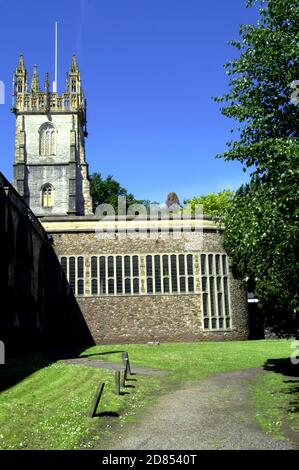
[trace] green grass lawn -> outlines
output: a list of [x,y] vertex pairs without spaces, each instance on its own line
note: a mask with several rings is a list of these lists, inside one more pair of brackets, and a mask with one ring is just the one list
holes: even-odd
[[[270,372],[257,379],[251,390],[251,398],[253,399],[255,411],[255,418],[265,433],[279,439],[283,439],[287,436],[294,439],[296,434],[296,442],[299,442],[299,377],[295,380],[285,376],[284,374]],[[294,371],[298,377],[299,364]]]
[[[126,420],[129,414],[134,414],[140,405],[145,403],[148,398],[146,379],[142,377],[138,378],[138,385],[131,394],[114,395],[114,371],[74,365],[68,365],[58,362],[36,371],[20,382],[0,394],[0,449],[81,449],[93,447],[94,443],[99,440],[104,429],[106,433],[110,431],[112,420],[109,416],[89,418],[88,413],[99,382],[105,382],[104,392],[97,413],[119,414],[120,425]],[[153,392],[155,388],[159,388],[158,381],[152,380],[149,391]],[[5,369],[0,369],[2,387],[5,380]]]
[[[134,364],[170,370],[176,381],[197,380],[214,374],[243,368],[258,367],[263,366],[266,361],[270,359],[289,358],[292,351],[289,340],[268,340],[266,341],[251,341],[217,342],[179,343],[168,343],[157,346],[151,346],[146,344],[136,345],[95,346],[81,352],[81,356],[86,356],[87,359],[99,359],[113,361],[120,360],[120,355],[112,352],[123,350],[128,351],[130,359]],[[106,354],[109,350],[113,354]]]
[[[60,361],[48,364],[38,355],[27,358],[26,362],[16,362],[0,367],[1,392],[0,397],[0,449],[79,449],[100,447],[104,435],[112,437],[119,427],[134,419],[138,411],[156,399],[157,395],[179,386],[186,381],[201,380],[213,374],[245,368],[262,366],[269,360],[281,360],[289,358],[291,350],[290,341],[284,340],[164,344],[158,346],[136,345],[95,346],[80,352],[87,359],[98,359],[120,361],[120,354],[112,351],[128,350],[131,363],[146,366],[170,370],[170,374],[160,377],[145,377],[137,375],[133,377],[136,381],[129,382],[133,386],[125,389],[126,394],[119,396],[114,395],[114,371],[78,365],[67,365]],[[270,371],[266,376],[273,377],[267,384],[258,383],[251,393],[255,401],[257,418],[266,431],[272,428],[270,424],[281,413],[291,419],[292,429],[298,427],[298,412],[290,412],[288,405],[293,396],[285,393],[290,384],[285,384],[287,377]],[[90,419],[88,413],[92,399],[99,382],[105,382],[105,389],[98,411],[107,415]],[[270,405],[268,393],[276,394],[277,400]]]

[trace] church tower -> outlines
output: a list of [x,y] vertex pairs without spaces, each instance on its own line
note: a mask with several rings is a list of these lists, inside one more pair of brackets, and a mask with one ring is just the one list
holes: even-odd
[[92,204],[88,174],[88,167],[85,157],[86,117],[86,101],[81,84],[80,73],[75,56],[72,57],[72,62],[66,77],[65,91],[60,95],[57,91],[49,92],[49,78],[47,73],[44,85],[44,90],[41,90],[37,69],[35,65],[30,85],[22,54],[13,78],[13,94],[12,111],[16,117],[14,164],[14,186],[37,217],[50,216],[83,215],[92,214]]

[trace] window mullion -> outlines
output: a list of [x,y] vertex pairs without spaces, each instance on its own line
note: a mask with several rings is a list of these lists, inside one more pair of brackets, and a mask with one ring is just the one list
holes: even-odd
[[219,329],[219,317],[218,300],[218,296],[217,279],[216,260],[216,254],[213,254],[213,262],[214,280],[214,300],[215,306],[216,324],[216,329]]
[[160,295],[164,294],[164,280],[163,263],[163,254],[160,253],[159,256],[159,261],[160,279]]
[[184,254],[184,260],[185,276],[185,292],[188,293],[189,293],[189,278],[187,262],[187,254]]
[[176,265],[176,269],[177,285],[177,289],[176,294],[179,294],[180,292],[180,281],[179,264],[179,256],[177,252],[175,255]]
[[134,277],[133,272],[133,255],[131,255],[129,256],[130,270],[130,280],[131,292],[129,293],[133,294],[134,292],[134,285],[133,281]]
[[156,294],[156,281],[155,264],[155,256],[153,255],[151,255],[152,265],[152,271],[153,287],[153,294]]
[[165,280],[163,280],[167,277],[167,273],[165,276],[164,271],[164,254],[161,254],[160,257],[160,264],[161,282],[161,293],[164,294],[165,292],[164,288],[165,284]]
[[166,255],[168,256],[168,261],[169,265],[168,263],[169,269],[169,288],[171,294],[173,292],[172,279],[172,271],[171,258],[171,254]]
[[221,291],[222,293],[221,298],[222,312],[223,324],[223,328],[226,329],[226,321],[225,304],[224,285],[224,275],[222,263],[222,255],[220,258],[220,267],[219,271],[221,276]]
[[98,295],[102,295],[101,288],[100,270],[100,256],[96,256],[97,263],[96,267],[97,281],[97,289]]
[[69,257],[66,257],[66,277],[69,284]]
[[122,277],[122,293],[125,294],[126,294],[125,285],[125,256],[123,255],[121,255],[122,263],[121,275]]
[[117,275],[116,270],[116,257],[115,255],[111,256],[113,257],[113,267],[114,283],[114,295],[117,295],[117,284],[116,273]]
[[75,258],[75,264],[74,262],[75,266],[75,293],[76,297],[78,294],[78,258],[77,256],[73,257]]
[[109,283],[108,278],[108,256],[105,255],[104,257],[105,259],[105,274],[106,272],[105,279],[105,295],[109,295],[109,291],[108,287]]

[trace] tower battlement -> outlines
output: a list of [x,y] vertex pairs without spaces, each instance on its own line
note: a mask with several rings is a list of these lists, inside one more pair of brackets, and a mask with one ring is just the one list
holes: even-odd
[[56,90],[56,80],[54,92],[50,92],[49,76],[47,72],[43,91],[41,88],[37,68],[35,64],[30,85],[29,76],[21,53],[13,78],[13,85],[12,110],[16,117],[15,149],[14,164],[14,186],[35,214],[40,217],[55,215],[84,215],[92,213],[92,204],[88,173],[88,167],[85,156],[85,139],[87,135],[86,124],[86,101],[81,82],[80,73],[75,55],[73,55],[71,65],[66,75],[65,90],[61,95]]
[[86,134],[86,100],[83,89],[80,76],[80,71],[74,54],[71,65],[66,75],[65,86],[65,91],[60,94],[57,92],[50,92],[49,73],[46,74],[43,91],[40,85],[38,73],[36,64],[34,67],[30,86],[29,83],[29,75],[25,66],[23,56],[21,53],[20,58],[13,77],[13,83],[12,106],[11,111],[15,114],[19,114],[34,113],[38,114],[43,113],[48,114],[55,113],[78,113]]

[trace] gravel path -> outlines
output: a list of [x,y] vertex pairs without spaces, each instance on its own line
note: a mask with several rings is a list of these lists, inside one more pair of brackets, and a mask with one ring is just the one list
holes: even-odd
[[[288,439],[281,441],[270,437],[263,433],[255,420],[253,406],[249,396],[249,387],[259,374],[267,373],[262,369],[243,369],[238,371],[216,375],[198,384],[187,384],[184,388],[160,397],[157,402],[146,410],[139,418],[137,423],[127,424],[119,435],[113,435],[113,442],[106,442],[105,448],[122,450],[133,449],[156,450],[242,450],[247,449],[276,450],[299,449],[299,436],[288,433],[292,440]],[[123,368],[123,364],[93,359],[74,358],[63,362],[69,364],[118,370]],[[132,372],[141,375],[158,376],[169,372],[133,365]]]
[[222,374],[210,378],[196,385],[188,385],[184,388],[161,397],[158,402],[145,411],[140,417],[137,423],[126,425],[120,436],[114,437],[112,445],[108,443],[106,448],[113,449],[189,450],[218,449],[228,450],[247,449],[263,449],[267,450],[284,449],[293,449],[297,446],[289,440],[281,441],[271,438],[262,432],[255,421],[251,402],[248,395],[248,386],[258,375],[265,372],[261,369],[246,369],[235,372]]

